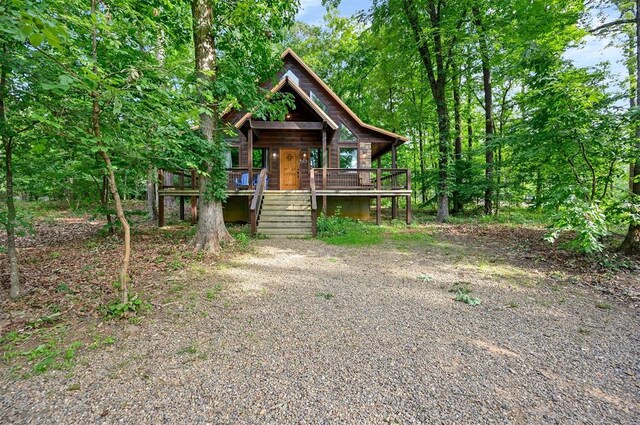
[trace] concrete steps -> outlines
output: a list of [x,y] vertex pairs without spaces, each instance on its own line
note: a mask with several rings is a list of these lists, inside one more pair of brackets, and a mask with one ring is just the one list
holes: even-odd
[[257,233],[272,238],[304,238],[312,236],[311,209],[311,205],[310,194],[305,191],[268,191],[264,193],[263,202],[257,228]]

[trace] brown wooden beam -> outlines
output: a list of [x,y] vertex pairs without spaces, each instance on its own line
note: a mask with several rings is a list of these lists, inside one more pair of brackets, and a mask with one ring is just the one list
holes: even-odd
[[253,123],[250,119],[249,123],[248,138],[247,166],[248,168],[249,184],[248,186],[249,190],[253,189],[253,134],[254,136],[253,129]]
[[[322,131],[322,165],[323,169],[322,174],[322,190],[326,189],[327,175],[327,169],[328,165],[327,162],[328,158],[327,149],[327,136],[326,123],[324,123]],[[327,211],[327,197],[323,195],[322,200],[322,210],[326,217]]]
[[164,227],[165,222],[164,211],[165,206],[164,201],[164,196],[161,196],[160,193],[164,188],[164,170],[160,169],[158,171],[158,227]]
[[[183,221],[185,220],[185,198],[181,196],[180,198],[179,196],[180,212],[180,220]],[[184,172],[180,172],[179,175],[179,179],[180,189],[184,189],[184,183],[185,181],[184,176]]]
[[250,128],[257,130],[324,130],[326,124],[322,122],[307,122],[299,121],[301,122],[291,121],[282,122],[280,121],[251,121]]
[[[195,196],[191,196],[191,223],[196,225],[197,221],[197,199],[199,199]],[[197,175],[196,170],[191,170],[191,186],[192,190],[196,190],[197,188]]]
[[[406,197],[406,225],[410,225],[412,220],[411,205],[411,195],[410,195]],[[407,170],[407,189],[411,191],[411,170]]]
[[[392,145],[391,156],[391,168],[396,169],[397,167],[397,151],[396,142]],[[396,219],[397,217],[398,201],[396,197],[392,197],[392,219]],[[392,181],[392,187],[396,187],[397,178],[395,174],[393,174]]]

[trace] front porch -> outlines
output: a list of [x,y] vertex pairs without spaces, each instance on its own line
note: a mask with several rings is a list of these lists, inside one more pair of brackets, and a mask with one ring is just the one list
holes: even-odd
[[[298,197],[303,194],[309,198],[313,223],[313,235],[319,210],[327,214],[330,198],[336,206],[340,204],[339,199],[353,198],[360,199],[364,202],[376,199],[376,223],[381,224],[382,199],[386,197],[392,200],[392,218],[398,218],[398,197],[406,198],[406,223],[411,223],[411,178],[409,169],[377,168],[360,168],[350,169],[326,168],[310,168],[308,186],[291,189],[284,189],[269,187],[272,180],[267,169],[235,168],[227,169],[227,194],[230,199],[234,199],[234,208],[239,207],[238,199],[244,198],[247,210],[247,220],[252,226],[252,234],[257,229],[264,197],[266,193],[279,193],[286,199],[287,194],[293,194]],[[191,223],[195,223],[197,219],[198,177],[194,170],[169,173],[164,170],[159,170],[158,180],[159,184],[158,191],[159,205],[158,224],[162,228],[165,223],[165,197],[179,198],[179,212],[181,221],[186,219],[186,199],[190,200]]]

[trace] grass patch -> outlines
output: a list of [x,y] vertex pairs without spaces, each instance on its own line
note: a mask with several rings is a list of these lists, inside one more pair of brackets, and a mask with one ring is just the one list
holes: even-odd
[[423,273],[419,276],[419,280],[424,283],[428,283],[433,281],[434,280],[433,277],[424,273]]
[[319,298],[323,298],[327,300],[333,299],[335,295],[333,293],[329,292],[320,292],[315,295]]
[[318,219],[318,237],[327,243],[333,245],[356,246],[363,246],[374,245],[382,243],[384,239],[382,229],[379,227],[364,223],[360,221],[340,216],[338,211],[335,215],[329,216],[321,215]]
[[[3,363],[11,366],[12,373],[17,377],[25,379],[52,370],[68,370],[75,364],[77,350],[83,346],[82,342],[76,341],[65,345],[64,338],[67,330],[64,326],[45,330],[41,330],[28,333],[9,332],[0,339],[0,347]],[[39,341],[28,344],[27,341],[34,335],[38,336]]]
[[207,291],[205,296],[207,300],[212,301],[217,298],[218,294],[220,293],[222,289],[222,284],[218,283],[214,285],[214,287],[208,290]]
[[462,302],[472,306],[476,306],[481,304],[481,299],[470,295],[472,291],[469,282],[456,282],[449,291],[455,294],[453,299],[456,301]]

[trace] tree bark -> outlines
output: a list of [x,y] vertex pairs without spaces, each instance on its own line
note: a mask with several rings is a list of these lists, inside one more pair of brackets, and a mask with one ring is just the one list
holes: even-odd
[[481,57],[483,80],[485,119],[485,155],[486,167],[485,171],[486,183],[484,204],[485,214],[490,215],[493,211],[493,183],[494,153],[491,145],[494,134],[493,103],[492,94],[491,69],[486,32],[483,26],[480,12],[478,8],[473,8],[472,10],[474,17],[474,23],[479,32],[479,41]]
[[154,167],[149,167],[147,171],[147,180],[146,184],[147,188],[147,208],[150,220],[156,220],[158,215],[156,200],[157,197],[156,190],[157,173]]
[[[631,196],[635,198],[637,203],[640,198],[640,123],[636,120],[635,132],[636,142],[636,157],[634,162],[630,168],[630,186]],[[635,16],[636,44],[635,48],[636,60],[636,76],[635,99],[635,106],[640,105],[640,0],[636,0],[635,9]],[[640,254],[640,223],[631,222],[626,236],[620,248],[621,251],[628,254]]]
[[453,82],[454,114],[454,120],[455,136],[454,147],[455,169],[455,188],[453,192],[453,212],[457,214],[463,212],[464,207],[460,190],[463,183],[462,172],[463,174],[462,161],[462,132],[461,109],[461,98],[460,93],[461,75],[460,72]]
[[[107,170],[110,190],[113,198],[117,216],[123,228],[124,236],[124,250],[122,263],[118,275],[122,302],[127,302],[129,291],[128,283],[129,277],[129,269],[131,250],[131,242],[130,227],[125,215],[121,198],[120,197],[115,177],[115,173],[109,155],[104,149],[98,152],[105,164]],[[99,95],[96,90],[91,93],[92,103],[92,131],[97,142],[101,147],[100,109],[99,104]],[[92,0],[91,7],[91,14],[94,19],[92,31],[92,58],[94,63],[93,72],[98,75],[97,62],[97,43],[98,39],[97,28],[95,21],[96,8],[98,0]]]
[[453,49],[449,49],[447,54],[444,50],[441,28],[442,20],[440,5],[436,6],[433,0],[428,1],[427,10],[430,20],[434,55],[431,54],[428,43],[424,38],[414,0],[404,0],[403,5],[404,12],[413,34],[418,50],[419,55],[427,72],[428,81],[436,104],[436,110],[438,121],[438,163],[439,177],[437,193],[438,203],[437,221],[441,223],[447,221],[449,217],[448,180],[449,138],[449,120],[446,96],[447,68]]
[[[198,87],[202,109],[207,111],[200,114],[200,130],[203,137],[210,143],[219,143],[216,136],[219,117],[218,104],[208,104],[204,91],[209,86],[215,81],[217,62],[213,29],[213,8],[208,0],[192,0],[191,6],[192,10],[196,74],[199,82]],[[217,253],[223,244],[233,240],[226,228],[223,216],[223,208],[221,200],[215,199],[210,195],[208,188],[211,183],[208,177],[202,176],[199,181],[198,218],[197,232],[193,242],[195,249]],[[202,165],[210,176],[213,169],[211,161],[207,161]]]
[[[7,252],[9,263],[10,287],[10,297],[14,299],[18,298],[21,294],[20,280],[18,262],[18,255],[16,245],[16,210],[13,189],[12,158],[14,141],[12,136],[8,134],[6,112],[6,97],[8,89],[8,67],[5,60],[2,62],[0,73],[0,130],[2,130],[2,143],[4,148],[6,172],[5,176],[6,190],[7,221],[6,225],[7,243]],[[9,53],[6,44],[3,44],[3,52],[5,56]]]

